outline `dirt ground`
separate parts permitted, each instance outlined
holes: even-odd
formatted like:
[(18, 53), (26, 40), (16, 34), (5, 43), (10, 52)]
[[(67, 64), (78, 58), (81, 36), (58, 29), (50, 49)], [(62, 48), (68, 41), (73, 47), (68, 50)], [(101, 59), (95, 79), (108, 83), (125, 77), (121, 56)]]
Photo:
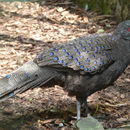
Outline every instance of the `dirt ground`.
[[(67, 0), (53, 0), (48, 1), (44, 2), (12, 2), (13, 3), (5, 2), (0, 2), (0, 76), (2, 77), (11, 72), (20, 66), (27, 61), (32, 60), (41, 50), (45, 48), (52, 47), (56, 44), (62, 44), (62, 43), (76, 38), (80, 36), (95, 33), (111, 32), (115, 28), (117, 24), (113, 16), (107, 15), (101, 15), (94, 12), (89, 11), (85, 11), (79, 8)], [(76, 113), (75, 106), (76, 102), (75, 97), (68, 97), (66, 92), (63, 91), (61, 87), (57, 86), (53, 86), (55, 87), (45, 89), (37, 88), (28, 91), (4, 102), (0, 103), (0, 130), (72, 130), (75, 119)], [(101, 122), (105, 128), (115, 128), (130, 127), (130, 68), (129, 66), (119, 79), (110, 87), (106, 89), (96, 93), (89, 97), (88, 101), (91, 112), (91, 114)]]

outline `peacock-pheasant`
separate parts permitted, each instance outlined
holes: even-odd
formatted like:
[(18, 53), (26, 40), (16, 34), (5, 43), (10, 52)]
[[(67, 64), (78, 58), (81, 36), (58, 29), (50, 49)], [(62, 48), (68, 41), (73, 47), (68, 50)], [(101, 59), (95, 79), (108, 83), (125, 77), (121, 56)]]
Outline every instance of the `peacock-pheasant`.
[(40, 87), (44, 88), (44, 85), (49, 83), (54, 85), (57, 84), (64, 88), (70, 96), (76, 96), (77, 101), (77, 113), (78, 111), (77, 117), (79, 120), (80, 116), (79, 104), (85, 102), (87, 97), (93, 93), (97, 91), (101, 90), (107, 87), (113, 83), (122, 73), (125, 69), (130, 63), (130, 19), (119, 24), (117, 28), (113, 33), (105, 34), (97, 34), (85, 36), (63, 44), (61, 45), (57, 45), (53, 48), (46, 50), (42, 51), (42, 53), (37, 56), (34, 60), (26, 63), (21, 67), (15, 71), (10, 74), (6, 75), (5, 77), (0, 80), (0, 100), (2, 101), (17, 94), (17, 93), (21, 93), (29, 89), (36, 87)]

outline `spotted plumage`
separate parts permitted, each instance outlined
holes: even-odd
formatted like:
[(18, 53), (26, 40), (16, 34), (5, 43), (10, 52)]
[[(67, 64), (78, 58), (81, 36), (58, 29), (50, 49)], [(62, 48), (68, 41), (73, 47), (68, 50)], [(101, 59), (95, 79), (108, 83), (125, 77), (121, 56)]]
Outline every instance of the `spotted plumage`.
[(77, 100), (77, 119), (81, 118), (80, 117), (80, 103), (84, 103), (87, 97), (97, 91), (104, 89), (109, 86), (122, 74), (125, 69), (130, 63), (130, 20), (127, 20), (118, 25), (114, 32), (109, 34), (100, 34), (88, 35), (68, 42), (61, 45), (57, 45), (52, 48), (44, 50), (32, 61), (26, 63), (21, 67), (10, 74), (6, 75), (4, 78), (0, 79), (0, 101), (5, 100), (17, 94), (17, 93), (21, 93), (29, 89), (37, 87), (43, 87), (47, 85), (51, 86), (56, 85), (60, 85), (66, 91), (67, 91), (69, 96), (75, 96)]
[[(101, 39), (97, 36), (99, 35), (94, 35), (94, 36), (87, 38), (89, 37), (83, 37), (69, 42), (62, 45), (58, 45), (55, 47), (46, 51), (43, 51), (40, 55), (39, 54), (35, 60), (39, 65), (40, 66), (48, 66), (57, 67), (59, 66), (64, 68), (65, 67), (71, 68), (71, 69), (79, 71), (83, 71), (86, 73), (91, 73), (100, 72), (101, 68), (105, 67), (110, 64), (114, 61), (114, 57), (112, 55), (112, 46), (113, 42), (110, 36), (108, 34), (106, 38), (105, 34)], [(108, 41), (109, 39), (109, 42), (105, 42), (107, 38)]]

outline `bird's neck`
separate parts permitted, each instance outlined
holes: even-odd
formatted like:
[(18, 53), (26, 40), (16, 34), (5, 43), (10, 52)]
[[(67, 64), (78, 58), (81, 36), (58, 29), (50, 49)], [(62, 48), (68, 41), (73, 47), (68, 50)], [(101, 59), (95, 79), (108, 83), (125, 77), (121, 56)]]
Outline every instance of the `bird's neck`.
[(113, 53), (116, 53), (113, 55), (115, 55), (117, 59), (115, 60), (121, 60), (127, 67), (130, 63), (130, 41), (128, 40), (122, 39), (118, 34), (117, 36), (113, 35), (112, 36), (111, 40), (113, 41), (114, 45), (114, 49)]

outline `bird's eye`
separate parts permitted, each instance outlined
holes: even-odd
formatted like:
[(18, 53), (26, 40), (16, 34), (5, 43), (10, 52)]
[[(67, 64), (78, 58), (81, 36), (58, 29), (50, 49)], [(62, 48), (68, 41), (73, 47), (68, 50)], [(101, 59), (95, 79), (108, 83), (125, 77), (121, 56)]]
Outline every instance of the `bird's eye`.
[(128, 29), (128, 32), (130, 32), (130, 26)]

